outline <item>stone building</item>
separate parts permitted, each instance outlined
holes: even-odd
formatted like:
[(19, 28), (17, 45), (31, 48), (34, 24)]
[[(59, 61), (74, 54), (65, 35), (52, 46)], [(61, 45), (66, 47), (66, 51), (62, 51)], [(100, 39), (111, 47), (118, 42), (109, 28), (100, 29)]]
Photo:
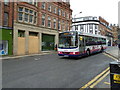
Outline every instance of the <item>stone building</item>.
[(107, 37), (108, 42), (107, 40), (108, 44), (108, 45), (112, 45), (113, 40), (112, 29), (109, 25), (109, 23), (104, 19), (100, 16), (99, 17), (91, 16), (85, 16), (87, 17), (83, 17), (73, 18), (72, 30), (77, 30), (82, 32), (94, 34), (98, 35), (99, 34), (104, 36), (108, 36)]
[(13, 6), (11, 10), (12, 12), (13, 10), (12, 17), (14, 17), (13, 21), (11, 20), (13, 24), (13, 54), (16, 55), (32, 54), (36, 54), (41, 52), (42, 51), (50, 51), (54, 50), (54, 47), (57, 43), (58, 45), (58, 33), (70, 29), (70, 26), (72, 22), (71, 18), (72, 14), (72, 10), (70, 8), (70, 4), (65, 2), (27, 2), (23, 1), (25, 2), (13, 2), (15, 3), (9, 2), (9, 4), (12, 3), (13, 5)]

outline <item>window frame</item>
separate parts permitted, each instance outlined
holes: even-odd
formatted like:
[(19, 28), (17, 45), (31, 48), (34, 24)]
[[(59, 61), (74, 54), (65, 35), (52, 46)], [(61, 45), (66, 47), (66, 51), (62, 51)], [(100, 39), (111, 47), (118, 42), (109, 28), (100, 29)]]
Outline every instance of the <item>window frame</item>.
[[(3, 22), (3, 26), (9, 26), (9, 13), (8, 12), (4, 12), (4, 22)], [(7, 17), (5, 17), (7, 15)], [(5, 24), (7, 22), (7, 24)], [(6, 14), (6, 15), (5, 15)]]

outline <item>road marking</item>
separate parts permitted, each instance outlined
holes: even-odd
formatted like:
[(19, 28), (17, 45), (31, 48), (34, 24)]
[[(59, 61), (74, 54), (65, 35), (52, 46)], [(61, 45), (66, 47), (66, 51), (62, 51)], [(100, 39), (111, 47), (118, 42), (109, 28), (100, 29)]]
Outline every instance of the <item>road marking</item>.
[(87, 88), (89, 86), (93, 83), (104, 74), (111, 68), (109, 67), (106, 69), (101, 73), (94, 78), (85, 85), (78, 90), (83, 90), (83, 88)]
[(104, 84), (110, 85), (110, 83), (108, 82), (104, 82)]
[(39, 60), (41, 58), (36, 58), (33, 60)]
[(94, 86), (95, 86), (107, 76), (110, 72), (109, 70), (108, 72), (103, 75), (103, 76), (90, 86), (90, 88), (94, 88)]
[(105, 53), (102, 53), (105, 55), (117, 61), (119, 60), (110, 55)]

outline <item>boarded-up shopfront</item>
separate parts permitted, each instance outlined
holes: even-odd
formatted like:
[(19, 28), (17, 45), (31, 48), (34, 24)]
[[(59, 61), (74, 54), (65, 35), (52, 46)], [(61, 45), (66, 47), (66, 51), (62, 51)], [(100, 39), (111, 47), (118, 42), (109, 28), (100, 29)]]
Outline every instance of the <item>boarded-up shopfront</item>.
[(43, 34), (42, 35), (42, 51), (50, 51), (54, 50), (55, 42), (55, 35)]
[(18, 46), (17, 55), (24, 55), (25, 53), (25, 31), (22, 31), (18, 30)]
[(38, 33), (34, 32), (29, 32), (29, 45), (28, 43), (29, 47), (29, 54), (32, 54), (39, 53), (39, 40)]

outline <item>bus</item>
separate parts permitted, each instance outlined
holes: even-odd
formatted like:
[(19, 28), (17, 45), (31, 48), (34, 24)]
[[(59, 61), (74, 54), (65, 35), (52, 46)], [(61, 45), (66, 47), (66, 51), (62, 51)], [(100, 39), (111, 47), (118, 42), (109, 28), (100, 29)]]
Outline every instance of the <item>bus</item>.
[(79, 31), (69, 31), (65, 32), (59, 33), (59, 39), (58, 50), (58, 54), (59, 56), (70, 57), (78, 57), (86, 55), (90, 55), (97, 52), (104, 51), (107, 47), (107, 45), (106, 40), (107, 42), (106, 36), (97, 35), (88, 33), (84, 33)]

